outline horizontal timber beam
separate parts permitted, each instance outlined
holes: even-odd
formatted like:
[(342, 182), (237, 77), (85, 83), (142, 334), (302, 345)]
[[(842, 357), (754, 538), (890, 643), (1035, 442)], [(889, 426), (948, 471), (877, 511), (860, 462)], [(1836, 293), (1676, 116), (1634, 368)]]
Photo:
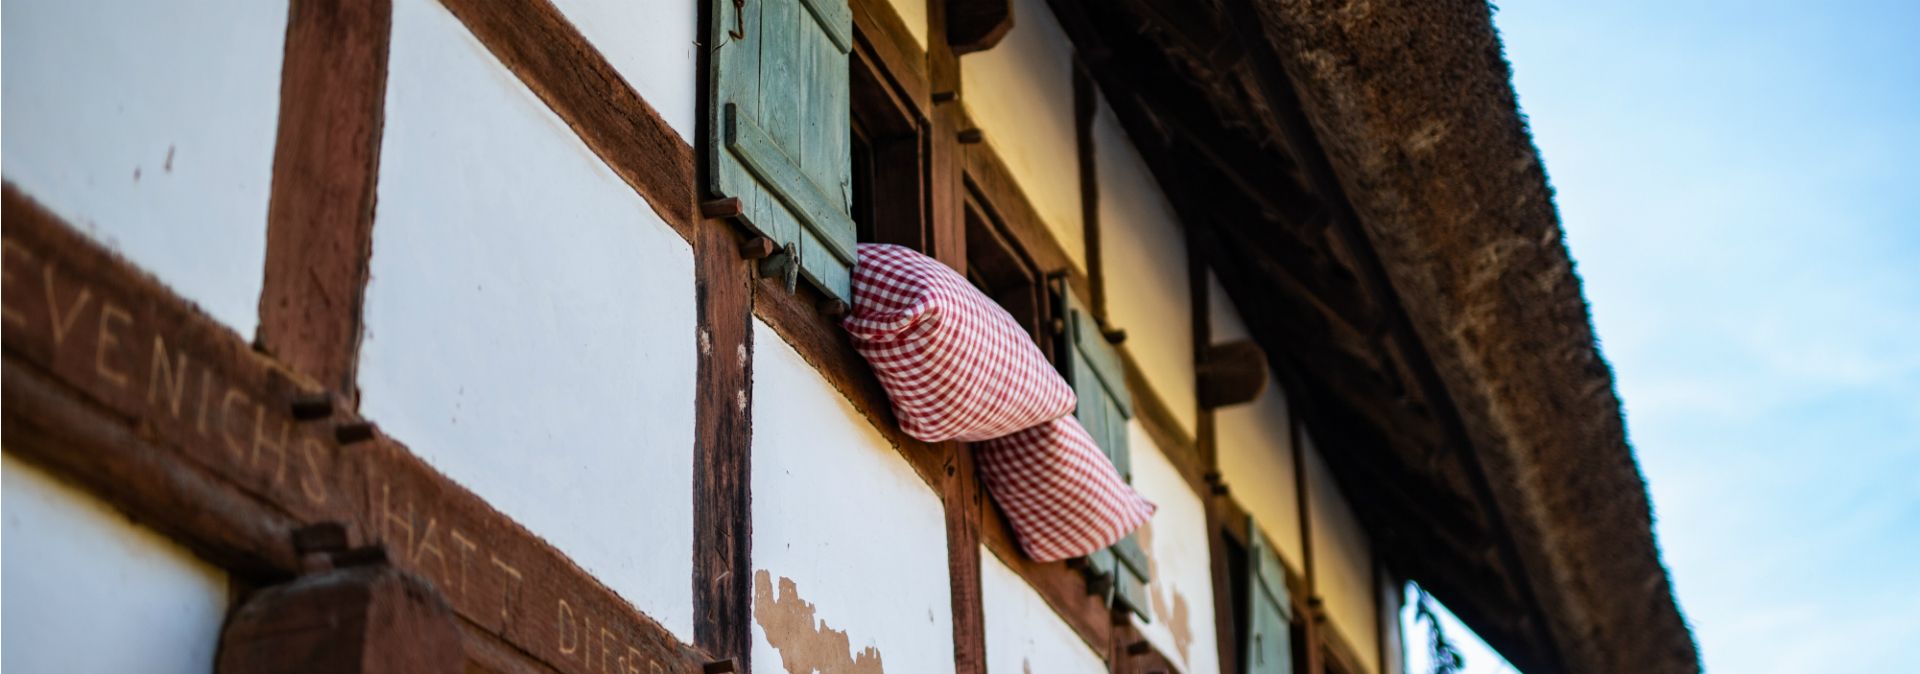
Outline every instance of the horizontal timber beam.
[(288, 578), (299, 568), (290, 537), (295, 528), (329, 522), (344, 524), (357, 545), (383, 545), (395, 566), (433, 581), (463, 620), (559, 673), (586, 674), (700, 671), (707, 658), (622, 599), (553, 547), (448, 478), (341, 405), (313, 405), (310, 399), (324, 387), (250, 348), (248, 342), (8, 185), (0, 196), (0, 217), (4, 217), (4, 405), (0, 405), (8, 451), (46, 466), (228, 569), (260, 581)]

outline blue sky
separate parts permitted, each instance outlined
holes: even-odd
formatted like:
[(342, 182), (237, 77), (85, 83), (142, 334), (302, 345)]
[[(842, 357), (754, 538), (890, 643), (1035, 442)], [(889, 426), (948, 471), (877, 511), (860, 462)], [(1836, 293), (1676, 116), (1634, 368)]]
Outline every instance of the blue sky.
[[(1515, 85), (1543, 156), (1602, 342), (1627, 409), (1630, 436), (1652, 490), (1660, 542), (1709, 672), (1751, 674), (1911, 671), (1920, 633), (1920, 1), (1503, 2), (1495, 18), (1515, 72)], [(1491, 657), (1468, 652), (1470, 672), (1503, 671)]]

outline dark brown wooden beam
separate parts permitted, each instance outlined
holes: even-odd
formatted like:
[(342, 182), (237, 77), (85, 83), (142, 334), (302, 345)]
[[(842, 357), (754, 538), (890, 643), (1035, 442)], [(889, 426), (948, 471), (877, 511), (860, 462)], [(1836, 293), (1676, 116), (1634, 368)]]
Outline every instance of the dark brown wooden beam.
[(995, 46), (1014, 27), (1012, 0), (936, 0), (934, 4), (944, 4), (945, 36), (953, 54), (958, 55), (988, 50)]
[(753, 265), (738, 253), (745, 241), (727, 221), (711, 219), (702, 221), (695, 247), (698, 381), (695, 418), (694, 643), (717, 657), (734, 658), (742, 669), (751, 666), (751, 486), (753, 319)]
[(1072, 101), (1074, 110), (1076, 145), (1086, 271), (1089, 281), (1088, 311), (1105, 327), (1108, 320), (1104, 259), (1099, 202), (1098, 149), (1093, 135), (1099, 100), (1095, 83), (1085, 64), (1076, 58), (1074, 63)]
[[(232, 611), (222, 629), (215, 671), (220, 674), (318, 673), (357, 674), (460, 674), (466, 666), (459, 621), (444, 599), (427, 581), (389, 566), (383, 556), (372, 563), (319, 570), (287, 583), (258, 590)], [(327, 559), (326, 553), (309, 553)]]
[(1203, 408), (1210, 409), (1246, 403), (1255, 400), (1267, 384), (1269, 365), (1263, 349), (1251, 339), (1209, 345), (1202, 354), (1196, 368), (1198, 380), (1197, 384), (1199, 405)]
[(914, 116), (922, 118), (930, 116), (932, 106), (928, 53), (913, 36), (905, 22), (886, 0), (851, 0), (850, 7), (854, 21), (855, 55), (874, 62), (873, 72), (880, 73), (889, 80), (889, 86), (911, 104)]
[[(993, 18), (973, 9), (991, 8), (994, 0), (941, 2), (929, 2), (929, 48), (927, 54), (930, 89), (947, 94), (937, 101), (921, 134), (929, 208), (927, 217), (934, 246), (927, 252), (965, 277), (969, 271), (967, 193), (964, 177), (966, 151), (959, 143), (959, 130), (970, 127), (957, 100), (962, 90), (959, 54), (972, 47), (989, 48), (1011, 27), (1011, 4), (1002, 4), (1005, 16), (998, 31), (989, 24)], [(983, 674), (987, 671), (984, 602), (981, 584), (982, 520), (991, 507), (983, 485), (979, 479), (970, 447), (949, 441), (939, 446), (943, 464), (938, 486), (944, 508), (947, 537), (955, 671), (959, 674)]]
[(375, 197), (382, 134), (392, 9), (390, 0), (355, 2), (295, 0), (290, 7), (281, 80), (281, 99), (268, 218), (266, 260), (256, 340), (260, 346), (321, 383), (350, 406), (357, 397), (356, 376), (364, 291), (368, 276)]

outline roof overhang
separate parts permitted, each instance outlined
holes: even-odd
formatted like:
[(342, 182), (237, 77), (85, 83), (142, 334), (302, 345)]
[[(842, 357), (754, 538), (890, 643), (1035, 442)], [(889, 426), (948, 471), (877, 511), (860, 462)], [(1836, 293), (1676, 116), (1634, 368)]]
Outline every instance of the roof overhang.
[(1627, 440), (1610, 369), (1600, 355), (1539, 156), (1520, 113), (1488, 5), (1479, 1), (1319, 2), (1303, 0), (1050, 0), (1091, 72), (1237, 305), (1273, 360), (1278, 376), (1309, 414), (1328, 461), (1390, 567), (1424, 584), (1517, 667), (1528, 672), (1698, 672), (1698, 653), (1674, 599), (1652, 535), (1648, 494)]

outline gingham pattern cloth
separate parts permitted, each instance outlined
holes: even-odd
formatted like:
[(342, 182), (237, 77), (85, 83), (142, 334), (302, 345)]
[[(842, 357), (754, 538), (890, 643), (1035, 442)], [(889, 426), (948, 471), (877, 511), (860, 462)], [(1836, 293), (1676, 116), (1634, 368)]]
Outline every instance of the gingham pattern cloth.
[(976, 457), (984, 482), (1008, 518), (1023, 550), (1038, 561), (1051, 561), (1083, 556), (1113, 545), (1149, 519), (1157, 508), (1128, 485), (1075, 417), (1069, 415), (1048, 423), (976, 445)]
[(903, 432), (922, 441), (980, 441), (1005, 435), (1070, 414), (1076, 403), (1073, 391), (1013, 317), (946, 265), (908, 248), (885, 244), (860, 244), (852, 279), (853, 305), (842, 323), (856, 348), (872, 366), (889, 397)]

